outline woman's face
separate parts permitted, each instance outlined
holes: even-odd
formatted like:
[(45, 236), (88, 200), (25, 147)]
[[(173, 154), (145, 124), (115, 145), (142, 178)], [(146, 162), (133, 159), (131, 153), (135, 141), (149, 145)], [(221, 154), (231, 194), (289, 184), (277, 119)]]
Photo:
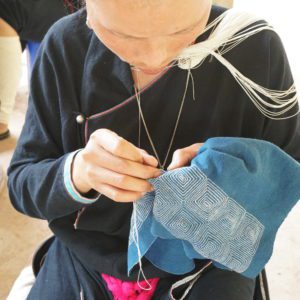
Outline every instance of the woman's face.
[(201, 34), (207, 23), (211, 7), (211, 0), (87, 0), (87, 10), (90, 26), (101, 41), (113, 52), (123, 60), (139, 69), (143, 72), (149, 74), (154, 74), (159, 72), (167, 65), (186, 47), (195, 41), (196, 38)]

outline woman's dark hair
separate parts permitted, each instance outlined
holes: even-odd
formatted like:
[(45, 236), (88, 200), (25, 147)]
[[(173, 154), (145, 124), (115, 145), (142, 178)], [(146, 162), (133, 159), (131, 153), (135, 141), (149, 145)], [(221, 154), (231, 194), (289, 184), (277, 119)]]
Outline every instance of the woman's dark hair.
[(85, 6), (85, 0), (63, 0), (64, 2), (64, 4), (67, 9), (69, 13), (73, 13), (81, 8)]

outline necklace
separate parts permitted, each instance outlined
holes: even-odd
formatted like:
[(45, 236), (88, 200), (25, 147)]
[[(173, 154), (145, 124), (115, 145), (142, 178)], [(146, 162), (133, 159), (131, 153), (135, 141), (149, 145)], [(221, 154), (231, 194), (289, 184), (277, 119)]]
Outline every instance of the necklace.
[[(185, 101), (189, 80), (191, 73), (190, 69), (188, 69), (188, 73), (186, 82), (185, 91), (181, 103), (179, 111), (176, 122), (168, 149), (164, 162), (162, 164), (161, 162), (154, 144), (146, 124), (142, 109), (141, 107), (139, 81), (138, 71), (136, 71), (137, 87), (134, 83), (134, 89), (139, 111), (139, 134), (138, 145), (140, 149), (141, 141), (141, 119), (142, 119), (144, 126), (146, 132), (151, 146), (159, 164), (160, 169), (164, 170), (165, 165), (171, 148), (172, 146), (177, 129), (182, 110)], [(137, 283), (140, 288), (139, 280), (141, 273), (148, 285), (148, 288), (140, 287), (144, 290), (148, 290), (152, 288), (151, 283), (149, 283), (143, 271), (142, 266), (141, 255), (139, 245), (138, 235), (138, 231), (136, 225), (136, 215), (137, 211), (136, 202), (133, 202), (133, 216), (136, 240), (135, 241), (137, 247), (139, 259), (139, 270)]]
[(138, 106), (139, 110), (139, 138), (138, 143), (140, 148), (141, 132), (141, 119), (142, 119), (145, 130), (153, 151), (158, 161), (159, 165), (160, 168), (164, 170), (170, 151), (174, 141), (174, 139), (178, 126), (182, 111), (183, 106), (185, 101), (189, 82), (189, 79), (191, 74), (191, 70), (189, 68), (187, 75), (186, 83), (185, 88), (177, 118), (169, 145), (169, 146), (164, 160), (162, 164), (161, 161), (158, 155), (157, 151), (150, 134), (147, 126), (145, 120), (141, 106), (140, 96), (139, 81), (138, 71), (136, 71), (137, 87), (134, 84), (135, 93)]

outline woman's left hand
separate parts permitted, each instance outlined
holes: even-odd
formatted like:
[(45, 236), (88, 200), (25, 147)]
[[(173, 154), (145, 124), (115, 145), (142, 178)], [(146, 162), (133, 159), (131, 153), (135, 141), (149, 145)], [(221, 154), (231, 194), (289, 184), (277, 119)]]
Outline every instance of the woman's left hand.
[(174, 152), (171, 164), (168, 166), (167, 170), (173, 170), (177, 168), (183, 167), (189, 164), (192, 159), (197, 155), (197, 153), (202, 145), (204, 144), (202, 143), (197, 143), (190, 146), (180, 149), (179, 149)]

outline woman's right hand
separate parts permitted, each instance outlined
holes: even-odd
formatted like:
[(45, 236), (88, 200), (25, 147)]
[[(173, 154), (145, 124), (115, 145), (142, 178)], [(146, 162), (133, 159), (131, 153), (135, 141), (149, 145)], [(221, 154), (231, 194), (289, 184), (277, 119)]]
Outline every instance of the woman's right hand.
[(92, 134), (85, 148), (76, 155), (73, 162), (72, 173), (72, 182), (79, 193), (84, 194), (93, 189), (115, 201), (120, 202), (132, 202), (137, 200), (143, 196), (146, 192), (152, 191), (152, 185), (146, 179), (158, 177), (161, 173), (157, 167), (158, 163), (156, 158), (150, 155), (144, 150), (138, 148), (115, 133), (107, 129), (99, 129)]

